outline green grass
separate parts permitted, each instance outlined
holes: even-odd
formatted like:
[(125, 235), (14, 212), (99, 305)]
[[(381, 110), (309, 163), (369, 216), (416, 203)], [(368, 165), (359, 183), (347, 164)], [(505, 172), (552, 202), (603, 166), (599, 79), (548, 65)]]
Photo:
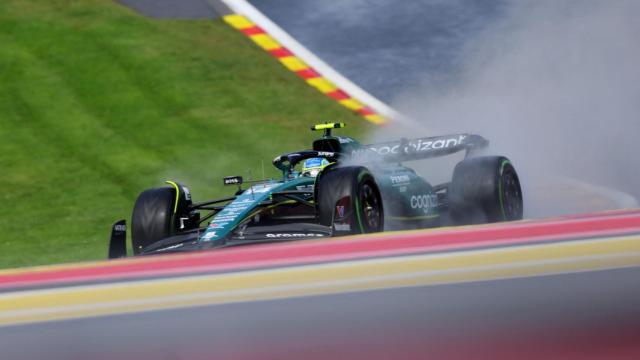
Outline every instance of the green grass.
[(220, 179), (225, 175), (246, 175), (249, 169), (259, 178), (262, 161), (269, 170), (267, 175), (277, 175), (269, 163), (277, 154), (309, 147), (314, 134), (307, 130), (310, 124), (327, 120), (345, 121), (351, 126), (342, 133), (352, 135), (362, 134), (374, 127), (310, 87), (239, 33), (220, 21), (172, 21), (147, 19), (110, 0), (2, 0), (0, 4), (0, 214), (0, 267), (15, 267), (105, 258), (111, 223), (118, 219), (129, 218), (135, 198), (144, 189), (161, 185), (165, 179), (174, 179), (190, 186), (196, 201), (225, 195)]

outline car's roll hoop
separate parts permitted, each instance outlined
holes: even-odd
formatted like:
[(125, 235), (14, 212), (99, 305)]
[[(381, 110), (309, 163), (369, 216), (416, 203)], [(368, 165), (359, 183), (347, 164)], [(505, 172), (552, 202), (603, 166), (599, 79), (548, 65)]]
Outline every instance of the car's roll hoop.
[(347, 127), (345, 123), (330, 123), (329, 122), (322, 124), (318, 124), (311, 126), (311, 130), (314, 131), (320, 130), (324, 130), (324, 134), (323, 135), (324, 137), (328, 137), (332, 135), (331, 132), (332, 129), (341, 128)]

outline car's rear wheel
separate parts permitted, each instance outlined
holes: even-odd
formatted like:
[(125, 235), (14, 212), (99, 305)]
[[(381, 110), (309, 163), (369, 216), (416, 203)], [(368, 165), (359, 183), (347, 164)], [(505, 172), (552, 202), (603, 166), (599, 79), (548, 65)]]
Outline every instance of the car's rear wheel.
[(335, 234), (350, 234), (369, 233), (383, 231), (384, 227), (384, 213), (380, 193), (374, 178), (366, 168), (357, 166), (351, 167), (329, 167), (319, 174), (316, 184), (316, 193), (318, 217), (319, 223), (333, 228)]
[(453, 178), (449, 190), (450, 215), (456, 224), (471, 224), (518, 220), (523, 218), (523, 203), (521, 187), (515, 168), (507, 158), (500, 156), (489, 156), (466, 159), (457, 164), (454, 170)]
[(146, 190), (139, 195), (135, 204), (132, 217), (132, 242), (134, 254), (139, 254), (144, 248), (157, 241), (171, 236), (174, 231), (174, 225), (173, 214), (175, 206), (176, 196), (176, 191), (174, 188), (164, 187)]

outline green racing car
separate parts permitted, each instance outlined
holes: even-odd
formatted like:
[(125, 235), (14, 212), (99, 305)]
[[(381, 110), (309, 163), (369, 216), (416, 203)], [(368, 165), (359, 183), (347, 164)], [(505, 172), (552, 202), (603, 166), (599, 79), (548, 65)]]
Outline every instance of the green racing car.
[[(194, 203), (188, 188), (176, 182), (168, 181), (169, 186), (145, 190), (136, 199), (131, 222), (131, 240), (134, 255), (189, 251), (257, 243), (296, 240), (379, 232), (391, 229), (405, 229), (517, 220), (523, 217), (522, 191), (516, 170), (510, 161), (502, 156), (480, 156), (479, 152), (488, 147), (488, 141), (479, 135), (460, 134), (412, 139), (365, 145), (350, 137), (334, 136), (331, 130), (344, 127), (344, 123), (327, 123), (312, 126), (312, 130), (323, 130), (323, 136), (313, 142), (311, 149), (283, 154), (273, 159), (273, 165), (282, 172), (281, 178), (246, 182), (239, 176), (224, 177), (224, 184), (237, 186), (235, 193), (227, 198)], [(448, 155), (463, 151), (465, 156), (455, 167), (450, 182), (434, 185), (402, 163)], [(113, 224), (109, 252), (109, 258), (126, 257), (126, 225), (124, 219)]]

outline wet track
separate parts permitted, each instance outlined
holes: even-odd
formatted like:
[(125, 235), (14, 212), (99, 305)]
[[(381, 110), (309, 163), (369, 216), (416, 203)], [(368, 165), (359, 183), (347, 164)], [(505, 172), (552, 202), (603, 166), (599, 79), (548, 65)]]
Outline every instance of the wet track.
[(345, 0), (334, 2), (327, 2), (312, 0), (249, 0), (252, 4), (312, 51), (344, 75), (380, 99), (391, 104), (397, 97), (414, 89), (427, 79), (444, 82), (456, 76), (460, 69), (462, 47), (478, 33), (505, 16), (508, 2), (503, 0), (490, 2), (474, 0), (442, 1), (425, 1), (407, 0), (400, 3), (383, 0)]

